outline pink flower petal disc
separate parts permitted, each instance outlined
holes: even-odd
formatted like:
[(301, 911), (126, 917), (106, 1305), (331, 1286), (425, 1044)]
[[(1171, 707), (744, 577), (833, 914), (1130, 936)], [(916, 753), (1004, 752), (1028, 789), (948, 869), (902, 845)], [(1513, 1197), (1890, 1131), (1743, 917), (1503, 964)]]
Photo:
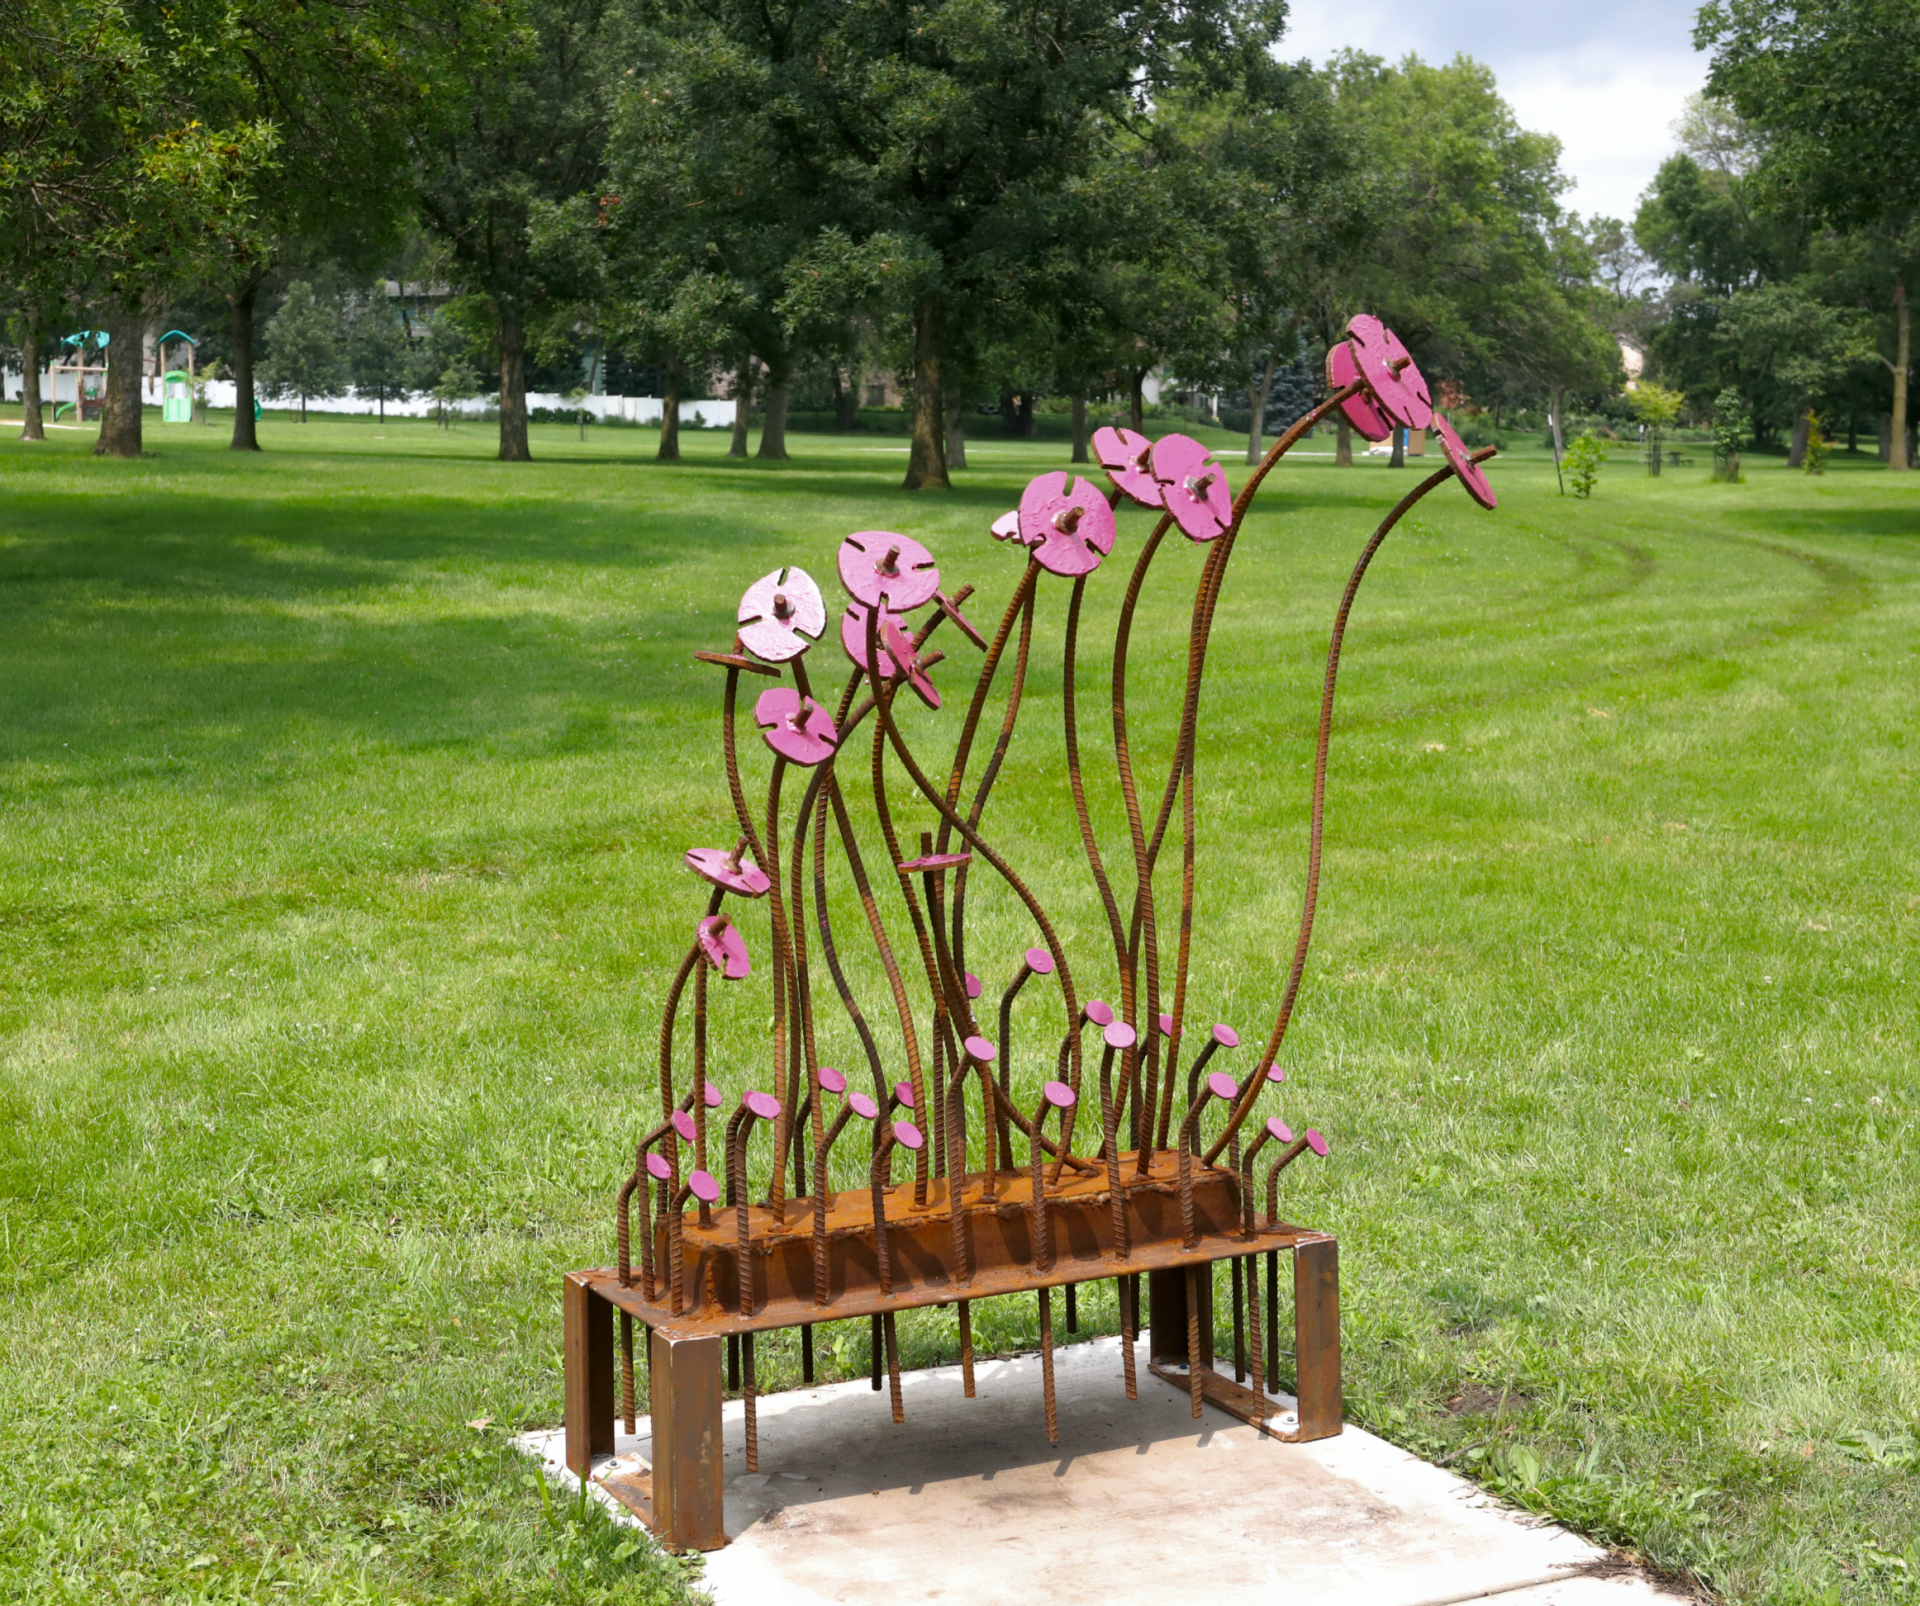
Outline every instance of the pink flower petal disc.
[(656, 1152), (650, 1152), (646, 1158), (646, 1168), (648, 1173), (654, 1180), (665, 1181), (670, 1179), (672, 1172), (671, 1163), (662, 1155)]
[(1077, 1101), (1076, 1096), (1070, 1086), (1057, 1080), (1049, 1080), (1045, 1085), (1043, 1092), (1047, 1102), (1058, 1108), (1065, 1109), (1072, 1107)]
[(984, 1038), (974, 1035), (966, 1038), (963, 1043), (963, 1048), (968, 1057), (983, 1065), (993, 1062), (997, 1053), (995, 1045)]
[(1044, 975), (1053, 974), (1055, 967), (1053, 957), (1048, 949), (1040, 947), (1032, 947), (1025, 951), (1023, 958), (1027, 968), (1036, 974)]
[(1169, 1012), (1162, 1012), (1158, 1018), (1158, 1026), (1162, 1035), (1169, 1037), (1173, 1036), (1174, 1026), (1173, 1015)]
[(920, 1131), (913, 1122), (903, 1119), (892, 1122), (892, 1129), (896, 1142), (907, 1149), (917, 1151), (923, 1146), (924, 1139)]
[(1031, 481), (1022, 496), (1019, 513), (1023, 537), (1034, 547), (1036, 560), (1051, 573), (1070, 578), (1091, 573), (1113, 549), (1116, 533), (1112, 508), (1092, 482), (1061, 472), (1040, 475)]
[(1121, 1021), (1117, 1020), (1103, 1028), (1103, 1039), (1107, 1047), (1117, 1050), (1124, 1050), (1133, 1046), (1136, 1040), (1136, 1035), (1132, 1027)]
[[(1369, 441), (1383, 441), (1392, 433), (1393, 425), (1380, 411), (1367, 391), (1363, 391), (1340, 403), (1341, 410), (1354, 430)], [(1359, 377), (1359, 369), (1350, 344), (1343, 339), (1330, 347), (1327, 355), (1326, 370), (1329, 386), (1335, 390), (1343, 389)]]
[(983, 984), (978, 976), (970, 972), (965, 972), (963, 977), (966, 994), (970, 1000), (976, 1000), (983, 994)]
[(693, 1116), (687, 1111), (675, 1111), (671, 1119), (671, 1124), (676, 1134), (685, 1142), (694, 1142), (697, 1129)]
[(688, 1180), (689, 1187), (694, 1196), (703, 1203), (711, 1204), (717, 1201), (720, 1195), (720, 1187), (718, 1182), (708, 1171), (696, 1169), (691, 1174)]
[(739, 862), (730, 864), (728, 850), (713, 848), (697, 848), (686, 851), (685, 861), (690, 869), (709, 883), (751, 898), (763, 896), (769, 888), (768, 876), (743, 856)]
[(737, 615), (740, 639), (749, 651), (767, 662), (782, 662), (798, 657), (820, 636), (827, 623), (826, 607), (818, 586), (805, 571), (793, 566), (771, 572), (752, 584), (742, 596)]
[(1220, 1047), (1229, 1049), (1238, 1047), (1240, 1042), (1237, 1032), (1229, 1026), (1223, 1023), (1215, 1026), (1212, 1030), (1211, 1036)]
[(1290, 1127), (1277, 1116), (1268, 1120), (1266, 1124), (1267, 1130), (1271, 1137), (1280, 1142), (1287, 1143), (1292, 1142), (1292, 1133)]
[(861, 1092), (853, 1092), (848, 1097), (848, 1104), (855, 1115), (866, 1120), (874, 1120), (878, 1114), (878, 1106), (872, 1098)]
[(803, 698), (797, 690), (782, 685), (765, 691), (755, 703), (754, 716), (770, 749), (796, 765), (811, 767), (834, 755), (839, 737), (830, 715), (810, 698)]
[(1435, 413), (1432, 426), (1456, 475), (1473, 499), (1490, 510), (1497, 506), (1497, 498), (1480, 465), (1476, 463), (1455, 430), (1445, 418)]
[(1238, 1088), (1233, 1079), (1223, 1071), (1210, 1072), (1207, 1078), (1207, 1089), (1214, 1097), (1226, 1100), (1231, 1100), (1238, 1096)]
[[(872, 610), (856, 602), (849, 605), (841, 619), (841, 639), (844, 651), (854, 665), (872, 675), (877, 671), (867, 663), (867, 621)], [(879, 653), (877, 676), (882, 679), (896, 679), (901, 671), (882, 645)], [(882, 624), (890, 619), (898, 626), (905, 623), (898, 614), (883, 614)]]
[(1092, 999), (1084, 1007), (1083, 1013), (1087, 1021), (1103, 1028), (1112, 1024), (1115, 1018), (1111, 1007), (1101, 1000)]
[(820, 1067), (816, 1074), (816, 1080), (823, 1091), (841, 1096), (846, 1090), (846, 1080), (844, 1075), (833, 1067)]
[(839, 574), (850, 595), (868, 607), (879, 606), (884, 595), (888, 607), (898, 612), (910, 611), (933, 599), (939, 587), (939, 570), (930, 550), (910, 538), (889, 532), (867, 531), (852, 534), (841, 543), (837, 561)]
[(936, 711), (942, 706), (938, 691), (927, 678), (911, 639), (896, 621), (897, 615), (888, 615), (882, 619), (880, 629), (887, 656), (896, 664), (904, 667), (908, 684), (927, 707)]
[(1326, 1139), (1316, 1129), (1309, 1129), (1304, 1135), (1308, 1147), (1319, 1157), (1325, 1158), (1329, 1152), (1329, 1145)]
[(1021, 527), (1018, 508), (997, 517), (990, 526), (990, 533), (995, 540), (1023, 545), (1028, 544)]
[(697, 929), (699, 946), (707, 959), (729, 980), (743, 979), (751, 973), (751, 965), (743, 937), (737, 928), (721, 914), (702, 919)]
[(1163, 491), (1164, 505), (1184, 533), (1198, 543), (1212, 540), (1226, 529), (1232, 517), (1232, 493), (1224, 472), (1207, 446), (1183, 434), (1165, 436), (1153, 446), (1152, 465)]
[(911, 1082), (901, 1081), (895, 1084), (893, 1091), (896, 1102), (903, 1107), (912, 1111), (916, 1107)]
[(1362, 313), (1350, 321), (1351, 344), (1361, 377), (1365, 380), (1380, 411), (1394, 424), (1413, 429), (1427, 428), (1433, 415), (1427, 384), (1401, 340), (1376, 317)]
[(781, 1107), (777, 1099), (767, 1093), (755, 1090), (745, 1094), (742, 1101), (743, 1106), (753, 1114), (756, 1119), (771, 1120), (779, 1116)]
[(710, 1109), (719, 1107), (722, 1101), (722, 1094), (718, 1085), (709, 1080), (705, 1084), (704, 1088), (703, 1101), (706, 1107)]
[(1151, 443), (1146, 436), (1132, 430), (1107, 427), (1094, 432), (1091, 443), (1095, 457), (1116, 487), (1133, 500), (1151, 509), (1163, 506), (1161, 488), (1150, 467)]

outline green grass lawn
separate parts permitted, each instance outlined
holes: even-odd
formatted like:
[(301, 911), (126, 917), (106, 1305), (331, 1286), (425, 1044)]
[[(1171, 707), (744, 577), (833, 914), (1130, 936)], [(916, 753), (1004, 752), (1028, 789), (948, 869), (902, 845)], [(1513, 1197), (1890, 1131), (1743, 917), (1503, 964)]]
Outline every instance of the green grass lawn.
[[(728, 644), (739, 590), (787, 561), (827, 578), (842, 534), (886, 526), (924, 538), (990, 622), (1019, 568), (984, 528), (1062, 448), (982, 439), (952, 495), (905, 495), (900, 444), (797, 435), (791, 464), (727, 463), (724, 434), (690, 434), (682, 465), (654, 465), (652, 432), (535, 428), (533, 466), (496, 464), (490, 426), (266, 421), (259, 458), (229, 455), (221, 429), (151, 427), (148, 460), (93, 462), (84, 431), (0, 455), (0, 1598), (49, 1601), (631, 1601), (675, 1596), (683, 1570), (598, 1519), (546, 1504), (506, 1435), (560, 1418), (558, 1276), (611, 1258), (611, 1196), (648, 1103), (658, 1005), (702, 900), (678, 854), (733, 836), (715, 738), (719, 679), (689, 653)], [(1743, 1602), (1920, 1599), (1920, 1205), (1913, 1124), (1920, 1107), (1920, 481), (1842, 457), (1818, 480), (1754, 458), (1740, 487), (1610, 463), (1591, 502), (1558, 499), (1548, 460), (1525, 450), (1495, 465), (1498, 514), (1445, 486), (1389, 539), (1356, 611), (1335, 741), (1323, 914), (1278, 1108), (1337, 1147), (1289, 1173), (1288, 1213), (1341, 1235), (1350, 1417)], [(1279, 992), (1300, 890), (1315, 698), (1330, 615), (1353, 555), (1413, 473), (1319, 456), (1279, 470), (1240, 545), (1216, 632), (1200, 758), (1203, 874), (1191, 1014), (1263, 1035)], [(1095, 991), (1107, 990), (1098, 906), (1080, 881), (1058, 755), (1063, 582), (1044, 590), (1027, 718), (988, 822), (1048, 895)], [(1155, 570), (1135, 654), (1139, 741), (1163, 774), (1197, 550), (1179, 542)], [(765, 994), (717, 1000), (720, 1080), (766, 1085)], [(1082, 739), (1104, 754), (1103, 655), (1125, 570), (1112, 561), (1089, 587)], [(970, 961), (995, 989), (1030, 936), (1008, 901), (981, 893)], [(964, 661), (939, 669), (949, 710), (910, 723), (927, 754), (950, 741)], [(979, 1311), (988, 1349), (1031, 1342), (1027, 1303)], [(905, 1324), (912, 1361), (953, 1354), (949, 1313)], [(865, 1323), (821, 1335), (831, 1367), (865, 1370)], [(1095, 811), (1105, 844), (1126, 840), (1110, 788)], [(796, 1353), (773, 1345), (762, 1376), (796, 1379)], [(1123, 514), (1121, 558), (1150, 527)]]

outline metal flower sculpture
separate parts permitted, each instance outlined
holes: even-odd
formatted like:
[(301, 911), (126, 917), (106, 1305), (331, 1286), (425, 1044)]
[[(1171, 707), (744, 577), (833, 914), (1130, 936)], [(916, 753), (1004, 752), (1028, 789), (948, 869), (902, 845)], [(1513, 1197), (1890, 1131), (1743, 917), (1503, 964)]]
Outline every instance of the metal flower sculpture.
[[(973, 1303), (1009, 1295), (1037, 1300), (1046, 1435), (1065, 1434), (1051, 1372), (1056, 1291), (1073, 1330), (1078, 1284), (1114, 1279), (1127, 1393), (1134, 1394), (1144, 1278), (1150, 1288), (1151, 1373), (1284, 1439), (1312, 1439), (1341, 1431), (1334, 1240), (1279, 1216), (1281, 1176), (1299, 1156), (1329, 1153), (1318, 1129), (1298, 1137), (1270, 1106), (1301, 1096), (1278, 1062), (1300, 996), (1318, 899), (1328, 755), (1344, 631), (1367, 567), (1407, 509), (1450, 477), (1491, 508), (1482, 462), (1433, 411), (1426, 383), (1403, 344), (1375, 318), (1358, 317), (1329, 357), (1327, 396), (1278, 438), (1236, 496), (1218, 460), (1196, 439), (1103, 428), (1092, 442), (1113, 492), (1061, 471), (1037, 476), (979, 549), (1016, 573), (996, 625), (976, 630), (925, 544), (897, 532), (859, 531), (840, 543), (835, 567), (850, 597), (838, 631), (852, 673), (831, 691), (809, 678), (807, 649), (827, 627), (826, 605), (805, 571), (788, 565), (756, 580), (739, 603), (734, 649), (696, 655), (725, 674), (719, 728), (736, 846), (687, 852), (708, 904), (666, 993), (642, 1131), (615, 1207), (617, 1266), (567, 1277), (568, 1463), (583, 1473), (611, 1445), (609, 1313), (619, 1311), (618, 1403), (633, 1429), (635, 1323), (650, 1331), (654, 1464), (645, 1514), (677, 1549), (724, 1544), (718, 1339), (740, 1364), (747, 1468), (758, 1470), (756, 1334), (797, 1327), (803, 1376), (811, 1378), (814, 1326), (848, 1319), (866, 1326), (876, 1389), (884, 1367), (903, 1421), (896, 1315), (912, 1308), (956, 1321), (963, 1390), (974, 1393)], [(1301, 915), (1264, 1038), (1195, 1024), (1215, 971), (1196, 967), (1201, 680), (1244, 517), (1267, 476), (1311, 426), (1338, 411), (1369, 437), (1433, 424), (1446, 462), (1389, 511), (1362, 549), (1336, 610), (1319, 710)], [(1044, 830), (1044, 810), (996, 808), (995, 785), (1041, 698), (1026, 695), (1043, 621), (1057, 617), (1065, 781), (1097, 917), (1063, 928), (1051, 914), (1063, 854), (1016, 847)], [(1157, 563), (1196, 575), (1183, 678), (1146, 686), (1166, 706), (1172, 741), (1136, 750), (1128, 647)], [(1113, 599), (1111, 793), (1097, 808), (1078, 728), (1082, 606), (1101, 584)], [(936, 725), (918, 710), (942, 707), (927, 671), (963, 643), (981, 654), (971, 694)], [(1213, 1262), (1232, 1271), (1233, 1383), (1212, 1367)], [(1280, 1256), (1292, 1261), (1296, 1406), (1278, 1400)], [(1109, 577), (1123, 503), (1146, 508), (1128, 575)], [(742, 677), (773, 677), (750, 710), (771, 757), (740, 744)], [(716, 1077), (737, 1091), (723, 1137), (708, 1126), (722, 1099)], [(1043, 610), (1044, 573), (1074, 581)], [(852, 1077), (820, 1061), (856, 1054)], [(735, 914), (753, 922), (757, 968)], [(1103, 843), (1097, 822), (1125, 818)]]

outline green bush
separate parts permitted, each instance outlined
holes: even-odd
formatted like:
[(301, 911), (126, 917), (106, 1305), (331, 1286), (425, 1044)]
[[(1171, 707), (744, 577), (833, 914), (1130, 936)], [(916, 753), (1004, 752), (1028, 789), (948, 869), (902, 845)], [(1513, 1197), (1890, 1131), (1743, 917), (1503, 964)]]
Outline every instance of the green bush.
[(1599, 469), (1608, 455), (1606, 445), (1592, 434), (1583, 433), (1567, 446), (1564, 465), (1575, 496), (1589, 499), (1595, 486)]

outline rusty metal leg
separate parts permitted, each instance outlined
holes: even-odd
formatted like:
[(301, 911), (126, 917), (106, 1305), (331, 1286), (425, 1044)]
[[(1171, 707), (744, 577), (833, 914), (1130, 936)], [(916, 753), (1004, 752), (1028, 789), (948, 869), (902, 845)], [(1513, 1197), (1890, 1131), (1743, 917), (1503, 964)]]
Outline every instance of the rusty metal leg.
[[(1192, 1417), (1197, 1420), (1202, 1417), (1203, 1391), (1200, 1337), (1203, 1321), (1203, 1301), (1200, 1283), (1200, 1266), (1190, 1266), (1185, 1269), (1187, 1284), (1187, 1355), (1188, 1383)], [(1204, 1312), (1205, 1325), (1211, 1326), (1211, 1311), (1210, 1306)]]
[(757, 1382), (755, 1360), (754, 1333), (742, 1334), (740, 1340), (744, 1377), (743, 1389), (746, 1465), (748, 1473), (759, 1472), (757, 1417)]
[(738, 1392), (741, 1387), (741, 1364), (740, 1337), (736, 1334), (727, 1337), (727, 1388), (729, 1392)]
[(904, 1421), (904, 1412), (901, 1375), (895, 1315), (890, 1310), (882, 1318), (889, 1384), (892, 1419), (895, 1425), (902, 1425)]
[(652, 1441), (652, 1493), (658, 1538), (670, 1548), (677, 1550), (714, 1550), (727, 1544), (723, 1515), (724, 1479), (722, 1428), (722, 1341), (717, 1337), (673, 1341), (656, 1330), (650, 1339), (654, 1359), (651, 1407)]
[(1342, 1429), (1337, 1242), (1330, 1237), (1299, 1243), (1294, 1256), (1296, 1355), (1299, 1439), (1308, 1440), (1338, 1435)]
[(563, 1324), (565, 1455), (568, 1468), (583, 1480), (590, 1474), (593, 1456), (615, 1453), (615, 1385), (613, 1307), (575, 1273), (563, 1277)]
[(1043, 1405), (1047, 1437), (1050, 1445), (1058, 1445), (1058, 1425), (1054, 1370), (1051, 1289), (1043, 1286), (1038, 1292), (1038, 1304), (1043, 1386)]
[(815, 1371), (813, 1345), (813, 1324), (802, 1324), (800, 1329), (802, 1377), (803, 1382), (810, 1384), (815, 1381)]
[(1185, 1365), (1187, 1357), (1187, 1286), (1185, 1270), (1178, 1268), (1147, 1272), (1150, 1342), (1149, 1358), (1151, 1363)]
[(620, 1415), (626, 1432), (631, 1435), (637, 1432), (634, 1347), (634, 1321), (629, 1313), (621, 1310), (619, 1318), (620, 1364)]
[(1077, 1313), (1077, 1284), (1065, 1284), (1065, 1328), (1068, 1334), (1075, 1334), (1078, 1328)]
[(1278, 1323), (1279, 1251), (1268, 1251), (1267, 1256), (1266, 1320), (1267, 1326), (1266, 1363), (1266, 1388), (1269, 1393), (1279, 1393), (1278, 1368), (1279, 1347), (1278, 1340)]
[(1236, 1382), (1244, 1382), (1246, 1355), (1244, 1319), (1244, 1296), (1243, 1257), (1236, 1257), (1231, 1261), (1232, 1279), (1232, 1315), (1234, 1378)]
[(880, 1315), (875, 1315), (870, 1318), (870, 1385), (873, 1392), (881, 1391), (882, 1383), (883, 1354), (882, 1321)]
[(959, 1341), (963, 1380), (963, 1393), (966, 1398), (976, 1398), (976, 1388), (970, 1302), (962, 1299), (958, 1304)]

